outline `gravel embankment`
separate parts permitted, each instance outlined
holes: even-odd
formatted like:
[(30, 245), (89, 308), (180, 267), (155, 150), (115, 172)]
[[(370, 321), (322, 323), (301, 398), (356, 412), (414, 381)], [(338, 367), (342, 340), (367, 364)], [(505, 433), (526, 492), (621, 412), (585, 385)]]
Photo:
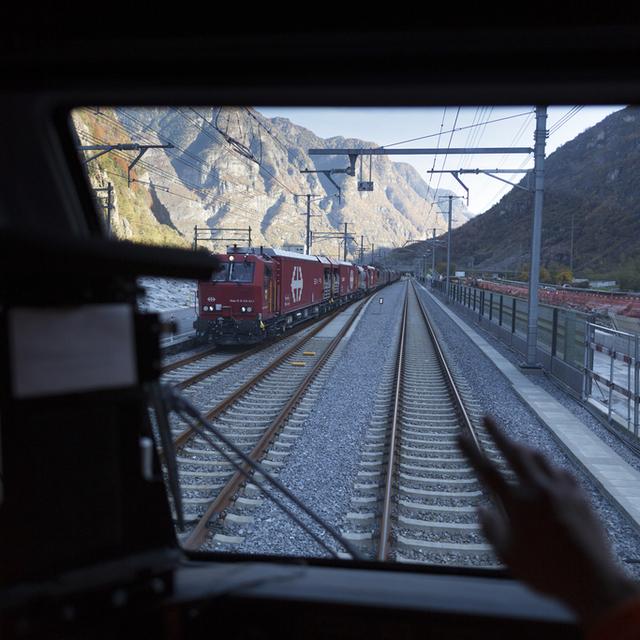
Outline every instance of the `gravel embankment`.
[[(577, 477), (590, 498), (592, 504), (602, 519), (618, 558), (628, 572), (636, 577), (640, 577), (640, 534), (597, 487), (588, 474), (577, 468), (547, 429), (513, 391), (509, 382), (492, 363), (467, 337), (432, 300), (426, 292), (418, 287), (419, 292), (432, 316), (437, 330), (443, 339), (446, 352), (452, 366), (468, 381), (484, 411), (495, 416), (509, 434), (517, 440), (542, 451), (555, 464), (568, 469)], [(560, 391), (553, 383), (541, 377), (532, 378), (583, 420), (588, 427), (600, 432), (607, 442), (615, 440), (593, 417), (568, 396)], [(482, 335), (501, 353), (515, 363), (520, 362), (518, 357), (486, 332), (482, 331)], [(611, 442), (623, 457), (638, 468), (637, 460), (617, 442)]]
[[(396, 328), (401, 318), (401, 303), (404, 283), (398, 283), (381, 291), (368, 306), (350, 338), (330, 364), (332, 368), (327, 383), (321, 391), (315, 405), (302, 425), (303, 431), (293, 447), (279, 478), (299, 499), (338, 530), (343, 513), (349, 511), (349, 502), (360, 459), (361, 447), (373, 408), (373, 403), (384, 365), (390, 353)], [(209, 543), (203, 548), (248, 553), (307, 556), (327, 556), (326, 552), (271, 502), (264, 499), (263, 504), (250, 514), (254, 519), (253, 523), (235, 528), (230, 533), (246, 537), (242, 545), (213, 545)], [(336, 548), (329, 535), (314, 527), (322, 539)], [(384, 305), (378, 303), (378, 297), (384, 297)]]

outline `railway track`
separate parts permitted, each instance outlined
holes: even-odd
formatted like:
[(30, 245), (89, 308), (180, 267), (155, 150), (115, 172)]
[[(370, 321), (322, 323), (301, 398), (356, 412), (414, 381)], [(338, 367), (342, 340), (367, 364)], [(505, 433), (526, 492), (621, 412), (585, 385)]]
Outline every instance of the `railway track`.
[[(237, 354), (231, 351), (220, 351), (215, 345), (200, 352), (162, 366), (161, 371), (161, 383), (173, 385), (180, 389), (185, 389), (254, 355), (263, 351), (276, 344), (308, 329), (313, 327), (318, 321), (317, 319), (311, 319), (297, 325), (291, 330), (283, 335), (263, 342), (251, 348), (246, 348)], [(338, 310), (326, 317), (330, 319), (341, 310)]]
[[(275, 360), (268, 363), (231, 393), (227, 393), (213, 408), (199, 407), (206, 418), (255, 461), (262, 460), (264, 465), (276, 472), (282, 465), (301, 430), (300, 423), (313, 406), (315, 390), (309, 388), (322, 381), (321, 371), (366, 302), (368, 298), (324, 319), (307, 332)], [(245, 517), (226, 512), (235, 501), (243, 508), (250, 508), (255, 502), (255, 487), (227, 460), (202, 438), (187, 428), (178, 420), (172, 420), (171, 425), (177, 457), (185, 521), (189, 529), (182, 534), (182, 543), (185, 548), (194, 550), (199, 548), (215, 528), (214, 537), (224, 543), (230, 540), (220, 529), (225, 515), (230, 522), (241, 522)]]
[(490, 500), (457, 447), (456, 438), (463, 430), (468, 431), (477, 444), (493, 459), (498, 460), (499, 456), (481, 425), (481, 412), (463, 381), (455, 379), (447, 365), (425, 311), (412, 284), (408, 284), (395, 356), (386, 371), (367, 436), (352, 500), (353, 511), (346, 516), (342, 535), (377, 559), (445, 565), (498, 567), (498, 563), (489, 544), (482, 537), (476, 513), (476, 508)]

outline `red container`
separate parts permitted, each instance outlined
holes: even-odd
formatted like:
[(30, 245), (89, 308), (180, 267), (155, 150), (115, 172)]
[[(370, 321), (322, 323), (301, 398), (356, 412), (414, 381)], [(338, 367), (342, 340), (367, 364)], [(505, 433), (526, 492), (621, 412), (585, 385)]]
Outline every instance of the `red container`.
[(278, 308), (280, 312), (285, 314), (318, 304), (323, 301), (324, 276), (325, 269), (331, 266), (322, 263), (318, 257), (299, 254), (277, 250), (268, 249), (268, 253), (277, 267), (277, 290)]

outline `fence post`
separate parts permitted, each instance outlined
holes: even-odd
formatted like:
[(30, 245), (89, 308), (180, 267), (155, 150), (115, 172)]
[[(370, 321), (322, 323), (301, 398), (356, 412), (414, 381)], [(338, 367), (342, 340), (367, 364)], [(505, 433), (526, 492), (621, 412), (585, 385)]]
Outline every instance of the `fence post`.
[(516, 325), (516, 311), (517, 299), (514, 297), (512, 300), (512, 312), (511, 333), (515, 335)]
[(635, 340), (634, 357), (635, 363), (634, 402), (634, 435), (638, 436), (640, 416), (640, 340), (640, 336), (636, 335)]
[(490, 293), (489, 310), (489, 319), (491, 322), (493, 315), (493, 292)]
[(553, 310), (552, 326), (551, 349), (551, 353), (552, 357), (556, 357), (557, 347), (557, 340), (558, 318), (558, 308), (554, 307)]
[(499, 311), (499, 326), (502, 326), (503, 322), (503, 294), (500, 294)]
[[(595, 326), (588, 322), (586, 323), (585, 340), (585, 354), (584, 358), (585, 362), (584, 381), (584, 396), (583, 400), (587, 400), (591, 396), (592, 386), (591, 372), (593, 369), (593, 351), (590, 345), (595, 339)], [(592, 341), (592, 331), (594, 335), (594, 337)]]

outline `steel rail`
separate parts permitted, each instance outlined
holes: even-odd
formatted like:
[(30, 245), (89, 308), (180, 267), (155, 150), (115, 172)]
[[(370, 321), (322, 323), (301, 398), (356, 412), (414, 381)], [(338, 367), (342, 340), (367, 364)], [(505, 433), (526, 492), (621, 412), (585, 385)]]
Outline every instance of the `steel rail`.
[(192, 363), (209, 355), (210, 355), (216, 351), (216, 347), (214, 345), (208, 349), (188, 357), (163, 366), (161, 368), (159, 373), (164, 374), (174, 370)]
[(406, 285), (402, 319), (402, 324), (398, 354), (398, 362), (396, 372), (396, 381), (394, 397), (394, 406), (390, 438), (387, 469), (383, 502), (377, 557), (380, 561), (386, 561), (389, 551), (389, 541), (391, 513), (393, 502), (393, 485), (395, 465), (396, 449), (402, 380), (408, 305), (408, 287)]
[[(238, 363), (251, 356), (262, 351), (288, 337), (295, 335), (318, 322), (322, 322), (327, 317), (332, 317), (352, 304), (359, 300), (355, 300), (330, 312), (328, 316), (320, 318), (311, 318), (294, 326), (291, 331), (276, 337), (270, 338), (253, 347), (238, 354), (188, 378), (174, 385), (177, 388), (182, 390), (210, 376), (222, 371), (231, 366)], [(172, 364), (167, 365), (161, 369), (161, 373), (164, 374), (191, 363), (210, 355), (216, 351), (216, 347), (213, 347), (208, 350), (194, 355)]]
[[(259, 461), (298, 403), (337, 346), (341, 341), (372, 294), (364, 299), (324, 351), (312, 368), (299, 385), (294, 393), (271, 423), (248, 455), (251, 460)], [(197, 550), (203, 543), (208, 532), (207, 526), (214, 516), (223, 512), (231, 503), (238, 490), (246, 481), (246, 474), (249, 470), (249, 465), (245, 463), (241, 470), (237, 470), (214, 499), (182, 545), (186, 550)], [(295, 347), (291, 349), (275, 363), (271, 364), (267, 370), (271, 370), (281, 363), (296, 349), (313, 336), (306, 336)], [(252, 385), (247, 384), (235, 394), (234, 401)], [(225, 401), (226, 408), (233, 403)], [(213, 419), (207, 413), (207, 420)], [(216, 417), (223, 409), (212, 417)], [(330, 320), (335, 318), (336, 313)], [(340, 312), (344, 311), (343, 307)]]
[(391, 529), (392, 513), (395, 503), (395, 493), (396, 463), (402, 426), (401, 422), (403, 378), (406, 367), (408, 323), (409, 319), (409, 295), (415, 296), (422, 319), (433, 348), (438, 366), (441, 371), (452, 405), (461, 427), (469, 433), (473, 443), (478, 449), (482, 450), (480, 443), (451, 371), (423, 303), (412, 280), (411, 285), (406, 288), (398, 350), (393, 400), (393, 410), (389, 433), (387, 439), (389, 443), (385, 474), (385, 479), (377, 540), (376, 560), (388, 561), (391, 549)]
[[(250, 389), (256, 385), (276, 367), (280, 365), (306, 342), (317, 334), (337, 316), (340, 312), (346, 309), (342, 307), (317, 323), (310, 332), (295, 342), (295, 344), (288, 349), (274, 360), (270, 362), (241, 386), (205, 414), (205, 418), (209, 421), (213, 420), (225, 411)], [(182, 447), (188, 442), (194, 433), (190, 427), (183, 431), (174, 439), (174, 448)]]
[(465, 406), (443, 352), (438, 339), (423, 302), (418, 294), (416, 290), (414, 281), (412, 279), (411, 284), (418, 303), (429, 334), (431, 338), (448, 387), (453, 397), (455, 407), (458, 412), (464, 426), (478, 450), (483, 451), (471, 420)]

